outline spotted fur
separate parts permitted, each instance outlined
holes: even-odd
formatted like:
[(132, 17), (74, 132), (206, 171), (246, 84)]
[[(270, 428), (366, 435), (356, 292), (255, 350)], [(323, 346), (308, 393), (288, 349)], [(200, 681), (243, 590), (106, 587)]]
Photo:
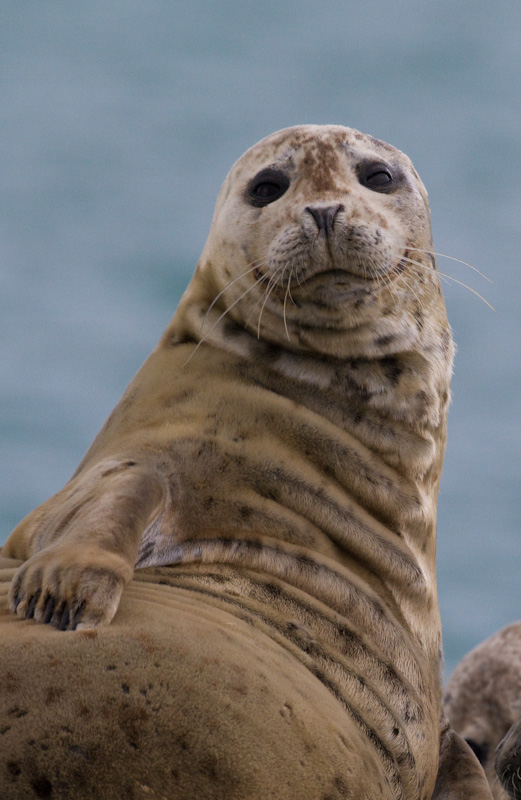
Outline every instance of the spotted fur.
[[(443, 760), (474, 758), (442, 722), (439, 673), (441, 640), (435, 577), (436, 503), (444, 451), (453, 347), (432, 249), (427, 193), (407, 157), (385, 143), (342, 126), (300, 126), (275, 133), (250, 149), (232, 168), (219, 195), (208, 241), (191, 282), (159, 345), (136, 376), (66, 487), (23, 521), (10, 538), (3, 553), (24, 560), (9, 590), (12, 611), (65, 629), (90, 629), (114, 618), (125, 583), (132, 577), (186, 590), (260, 630), (287, 651), (328, 691), (344, 714), (345, 734), (375, 766), (356, 778), (352, 761), (346, 764), (341, 797), (429, 800), (435, 788), (438, 797), (469, 797), (463, 792), (446, 793)], [(474, 796), (482, 799), (478, 766)]]
[(471, 746), (484, 768), (494, 799), (521, 798), (521, 622), (515, 622), (500, 630), (469, 652), (457, 665), (450, 678), (445, 693), (445, 707), (452, 726)]

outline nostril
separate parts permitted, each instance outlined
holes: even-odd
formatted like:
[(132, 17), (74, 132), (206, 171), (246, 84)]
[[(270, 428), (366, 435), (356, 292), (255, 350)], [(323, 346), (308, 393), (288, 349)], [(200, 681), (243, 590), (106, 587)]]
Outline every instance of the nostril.
[(326, 235), (330, 234), (333, 230), (335, 220), (338, 213), (344, 211), (345, 207), (341, 203), (333, 206), (321, 206), (315, 207), (309, 206), (305, 208), (305, 211), (309, 212), (314, 219), (317, 225), (319, 233), (323, 231)]

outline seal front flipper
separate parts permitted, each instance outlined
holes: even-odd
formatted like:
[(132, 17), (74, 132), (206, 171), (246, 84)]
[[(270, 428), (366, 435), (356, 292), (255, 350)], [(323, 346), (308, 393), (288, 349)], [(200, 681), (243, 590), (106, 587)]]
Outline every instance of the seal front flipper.
[(9, 607), (20, 618), (33, 618), (38, 622), (49, 623), (61, 630), (95, 627), (100, 624), (108, 624), (116, 613), (123, 588), (132, 576), (142, 532), (159, 511), (164, 497), (163, 481), (156, 470), (129, 459), (112, 459), (103, 461), (70, 481), (64, 489), (33, 512), (14, 530), (4, 546), (3, 555), (26, 560), (15, 574), (9, 590)]
[(492, 800), (490, 789), (484, 772), (477, 758), (466, 741), (447, 725), (442, 732), (440, 742), (440, 757), (437, 778), (432, 800), (483, 800)]

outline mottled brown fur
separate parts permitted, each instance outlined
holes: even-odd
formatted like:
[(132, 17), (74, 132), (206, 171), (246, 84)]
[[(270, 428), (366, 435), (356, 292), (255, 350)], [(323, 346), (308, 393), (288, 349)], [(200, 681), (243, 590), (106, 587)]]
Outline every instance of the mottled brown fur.
[[(508, 796), (512, 797), (521, 796), (521, 780), (519, 776), (521, 763), (521, 622), (516, 622), (497, 632), (468, 653), (455, 668), (448, 683), (445, 694), (445, 704), (446, 712), (454, 729), (469, 742), (479, 757), (488, 779), (495, 800), (507, 800)], [(507, 795), (506, 788), (511, 794)]]
[[(199, 727), (197, 760), (174, 756), (174, 772), (162, 785), (166, 797), (316, 798), (349, 797), (358, 800), (431, 800), (438, 773), (436, 798), (467, 798), (447, 765), (455, 753), (477, 773), (474, 798), (489, 797), (471, 752), (443, 725), (439, 674), (441, 641), (435, 577), (436, 504), (445, 443), (453, 346), (432, 254), (427, 194), (406, 156), (372, 138), (341, 126), (302, 126), (275, 133), (252, 148), (234, 165), (219, 195), (210, 234), (194, 276), (169, 327), (65, 488), (22, 522), (7, 542), (4, 554), (24, 560), (12, 580), (9, 603), (18, 616), (83, 633), (93, 628), (100, 654), (118, 646), (118, 604), (125, 605), (124, 585), (133, 577), (158, 587), (158, 603), (166, 606), (181, 593), (204, 619), (206, 613), (223, 629), (248, 624), (255, 647), (271, 652), (266, 681), (278, 683), (278, 663), (293, 663), (295, 691), (307, 699), (296, 716), (285, 754), (268, 755), (279, 734), (266, 717), (258, 729), (254, 709), (264, 707), (263, 680), (254, 675), (255, 658), (240, 655), (240, 635), (217, 671), (200, 661), (182, 607), (166, 626), (163, 647), (173, 681), (184, 687), (183, 701), (203, 715), (208, 726), (224, 725), (227, 734), (217, 738)], [(253, 697), (250, 716), (234, 721), (215, 699), (211, 682), (226, 680), (240, 666), (247, 671), (241, 686)], [(255, 177), (268, 168), (286, 184), (276, 201), (265, 203), (252, 195)], [(364, 179), (373, 164), (383, 164), (392, 180), (390, 191), (373, 190)], [(296, 765), (292, 756), (306, 744), (321, 755)], [(274, 706), (288, 719), (295, 700), (283, 702), (284, 687)], [(217, 792), (208, 788), (225, 764), (230, 773)], [(146, 720), (136, 715), (128, 734), (133, 742)], [(204, 789), (189, 789), (188, 775), (207, 782)], [(196, 665), (193, 679), (188, 679), (183, 660)], [(16, 646), (16, 627), (10, 626), (10, 654)], [(47, 629), (31, 627), (37, 644)], [(234, 779), (251, 787), (234, 794)], [(328, 720), (322, 716), (321, 697), (327, 697)]]

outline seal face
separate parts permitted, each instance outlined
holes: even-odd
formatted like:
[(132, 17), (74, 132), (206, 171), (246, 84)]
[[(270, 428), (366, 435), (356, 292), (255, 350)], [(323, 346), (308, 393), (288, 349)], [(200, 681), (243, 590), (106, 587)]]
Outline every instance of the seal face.
[(339, 126), (300, 126), (277, 132), (254, 146), (233, 166), (219, 194), (210, 234), (193, 278), (157, 348), (140, 370), (66, 487), (25, 519), (7, 541), (3, 554), (24, 559), (9, 589), (14, 613), (68, 630), (109, 623), (117, 610), (123, 587), (137, 568), (154, 568), (159, 579), (225, 602), (238, 614), (249, 612), (332, 692), (342, 706), (350, 739), (372, 764), (352, 797), (431, 799), (437, 772), (441, 712), (439, 671), (440, 629), (435, 580), (436, 502), (444, 450), (453, 348), (432, 248), (427, 194), (409, 159), (395, 148), (352, 129)]
[[(209, 239), (194, 280), (208, 296), (185, 312), (193, 321), (192, 335), (198, 342), (202, 320), (207, 334), (222, 313), (253, 336), (297, 353), (332, 356), (338, 358), (388, 356), (405, 351), (418, 340), (418, 327), (425, 323), (425, 302), (434, 289), (439, 292), (438, 278), (428, 253), (432, 248), (426, 192), (408, 159), (392, 147), (352, 130), (333, 126), (304, 126), (272, 135), (246, 153), (232, 169), (220, 193)], [(226, 325), (218, 329), (227, 335)]]

